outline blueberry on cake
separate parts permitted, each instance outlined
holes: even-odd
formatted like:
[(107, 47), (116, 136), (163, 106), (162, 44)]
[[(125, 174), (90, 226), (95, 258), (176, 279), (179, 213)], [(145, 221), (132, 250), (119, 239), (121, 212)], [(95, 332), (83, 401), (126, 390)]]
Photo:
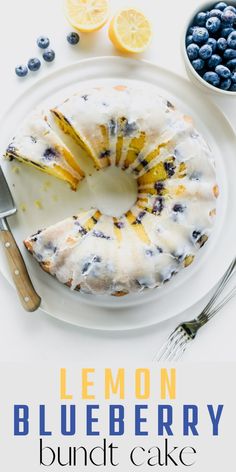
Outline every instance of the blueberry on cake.
[[(159, 96), (154, 87), (134, 84), (129, 86), (118, 84), (95, 87), (82, 90), (51, 110), (56, 123), (64, 133), (69, 135), (86, 150), (88, 159), (92, 159), (94, 164), (99, 171), (109, 166), (117, 166), (130, 175), (137, 183), (138, 190), (136, 202), (128, 211), (119, 217), (106, 215), (95, 209), (75, 215), (26, 239), (24, 243), (42, 268), (72, 289), (91, 294), (102, 294), (120, 296), (156, 288), (170, 280), (174, 274), (187, 267), (193, 262), (199, 250), (207, 241), (211, 233), (216, 212), (216, 201), (219, 192), (217, 184), (213, 157), (207, 144), (194, 127), (191, 119), (183, 114), (164, 98)], [(46, 144), (50, 147), (46, 137), (33, 155), (35, 160), (41, 163)], [(81, 175), (79, 169), (75, 178), (80, 179)], [(72, 165), (74, 178), (76, 172)]]

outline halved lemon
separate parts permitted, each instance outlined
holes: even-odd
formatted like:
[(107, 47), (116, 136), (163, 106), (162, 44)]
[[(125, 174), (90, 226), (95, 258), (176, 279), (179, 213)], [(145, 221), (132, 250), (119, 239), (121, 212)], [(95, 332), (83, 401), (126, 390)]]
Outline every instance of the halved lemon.
[(139, 53), (144, 51), (150, 43), (152, 35), (152, 30), (150, 22), (147, 18), (142, 12), (132, 8), (128, 8), (130, 9), (125, 9), (117, 13), (113, 18), (109, 26), (109, 37), (115, 47), (122, 52)]
[(68, 20), (74, 28), (82, 32), (93, 32), (98, 30), (104, 26), (108, 19), (109, 9), (109, 0), (65, 0), (66, 13)]

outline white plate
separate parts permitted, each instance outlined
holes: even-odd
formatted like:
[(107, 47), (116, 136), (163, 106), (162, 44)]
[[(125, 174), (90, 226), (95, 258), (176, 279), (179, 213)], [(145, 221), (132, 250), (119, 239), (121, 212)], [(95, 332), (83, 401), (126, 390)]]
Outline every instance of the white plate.
[[(72, 214), (80, 208), (87, 205), (87, 198), (82, 184), (81, 189), (74, 194), (63, 183), (25, 166), (4, 162), (3, 168), (19, 210), (17, 214), (9, 220), (16, 239), (23, 253), (33, 281), (42, 298), (42, 310), (59, 319), (83, 327), (96, 329), (119, 330), (138, 328), (154, 324), (176, 315), (193, 305), (213, 287), (221, 276), (235, 253), (236, 193), (235, 177), (236, 173), (236, 161), (235, 157), (236, 141), (232, 128), (222, 113), (190, 83), (176, 75), (147, 62), (114, 57), (102, 57), (82, 61), (62, 69), (41, 80), (20, 97), (11, 107), (1, 122), (0, 147), (4, 151), (18, 125), (31, 110), (40, 104), (54, 105), (75, 91), (84, 83), (97, 82), (101, 80), (128, 82), (130, 79), (155, 85), (161, 94), (175, 103), (180, 109), (193, 116), (196, 126), (203, 134), (213, 150), (217, 167), (218, 180), (221, 191), (218, 208), (215, 230), (209, 242), (200, 252), (194, 264), (176, 276), (167, 284), (159, 289), (147, 292), (142, 295), (128, 296), (122, 298), (90, 296), (72, 292), (48, 275), (44, 273), (23, 247), (22, 240), (27, 236), (37, 230)], [(0, 263), (1, 269), (6, 278), (11, 281), (3, 255), (0, 251)], [(35, 199), (43, 203), (43, 209), (35, 208)], [(19, 174), (13, 172), (16, 166), (20, 168)], [(45, 182), (50, 182), (50, 187), (45, 189)], [(22, 212), (22, 205), (26, 205), (26, 211)]]

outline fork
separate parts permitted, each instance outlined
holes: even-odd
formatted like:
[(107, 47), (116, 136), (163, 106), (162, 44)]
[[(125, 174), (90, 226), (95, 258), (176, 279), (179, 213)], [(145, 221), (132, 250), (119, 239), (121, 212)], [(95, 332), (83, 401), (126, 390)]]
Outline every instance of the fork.
[(226, 271), (219, 283), (213, 295), (198, 317), (190, 321), (183, 322), (176, 327), (154, 358), (154, 360), (161, 362), (170, 361), (178, 361), (183, 355), (189, 343), (194, 340), (199, 330), (215, 316), (236, 294), (236, 285), (217, 303), (216, 303), (225, 288), (235, 273), (236, 271), (236, 257)]

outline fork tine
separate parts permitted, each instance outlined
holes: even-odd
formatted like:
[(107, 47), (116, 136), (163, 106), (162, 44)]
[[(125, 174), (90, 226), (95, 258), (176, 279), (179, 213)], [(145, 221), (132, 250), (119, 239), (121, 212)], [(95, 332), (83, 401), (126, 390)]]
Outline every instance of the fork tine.
[(162, 345), (160, 349), (155, 355), (152, 361), (161, 359), (166, 352), (170, 347), (171, 346), (173, 341), (177, 336), (179, 331), (179, 327), (177, 327), (169, 336), (163, 345)]
[(179, 353), (183, 346), (187, 344), (188, 340), (188, 337), (186, 332), (185, 334), (184, 330), (179, 338), (178, 342), (174, 345), (174, 347), (170, 353), (170, 354), (166, 360), (169, 361), (173, 361), (177, 360)]
[(185, 351), (186, 351), (187, 345), (190, 341), (190, 338), (187, 337), (181, 345), (178, 352), (177, 352), (175, 356), (175, 357), (171, 360), (176, 362), (179, 361), (181, 359)]
[(179, 348), (180, 345), (183, 341), (186, 336), (186, 334), (182, 329), (180, 325), (172, 334), (167, 341), (162, 347), (158, 353), (157, 354), (156, 359), (158, 362), (163, 361), (168, 361), (172, 359), (172, 355), (174, 355)]

